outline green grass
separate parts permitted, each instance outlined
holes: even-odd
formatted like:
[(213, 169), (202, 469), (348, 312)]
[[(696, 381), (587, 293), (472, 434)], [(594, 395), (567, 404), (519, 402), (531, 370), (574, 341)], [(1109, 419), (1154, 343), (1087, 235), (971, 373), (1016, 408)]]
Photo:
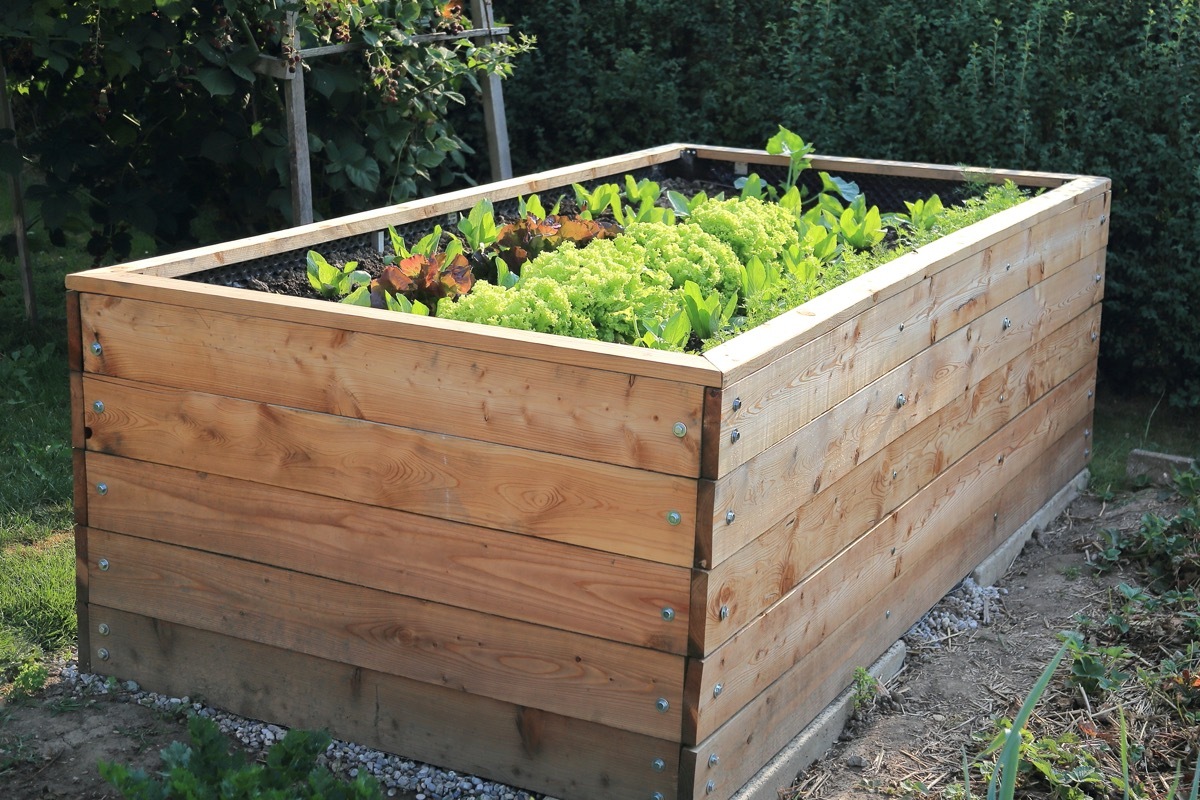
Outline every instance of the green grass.
[(1126, 460), (1131, 449), (1142, 449), (1200, 459), (1200, 415), (1194, 411), (1183, 411), (1170, 407), (1163, 397), (1132, 393), (1122, 393), (1102, 382), (1098, 385), (1094, 418), (1093, 460), (1090, 466), (1092, 488), (1098, 491), (1121, 491), (1134, 488), (1126, 478)]

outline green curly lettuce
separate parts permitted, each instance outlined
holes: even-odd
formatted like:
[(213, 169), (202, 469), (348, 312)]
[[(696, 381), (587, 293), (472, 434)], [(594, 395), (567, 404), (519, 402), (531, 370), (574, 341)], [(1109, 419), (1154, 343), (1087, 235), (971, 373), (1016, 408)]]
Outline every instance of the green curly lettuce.
[(526, 276), (519, 283), (520, 290), (508, 289), (484, 282), (477, 282), (470, 293), (455, 300), (444, 299), (437, 305), (437, 316), (443, 318), (590, 339), (597, 339), (597, 330), (585, 314), (573, 308), (565, 287), (554, 279)]
[(697, 284), (705, 295), (718, 288), (723, 295), (731, 295), (739, 289), (740, 262), (737, 255), (729, 245), (695, 225), (671, 225), (660, 223), (634, 223), (626, 228), (624, 234), (645, 248), (645, 268), (650, 271), (667, 273), (672, 288), (681, 289), (688, 280)]
[(790, 211), (774, 203), (766, 203), (755, 198), (735, 198), (721, 201), (711, 200), (701, 205), (689, 217), (687, 224), (695, 225), (729, 245), (744, 265), (756, 256), (764, 262), (780, 262), (783, 251), (793, 245), (799, 245), (799, 237), (795, 225), (795, 215)]

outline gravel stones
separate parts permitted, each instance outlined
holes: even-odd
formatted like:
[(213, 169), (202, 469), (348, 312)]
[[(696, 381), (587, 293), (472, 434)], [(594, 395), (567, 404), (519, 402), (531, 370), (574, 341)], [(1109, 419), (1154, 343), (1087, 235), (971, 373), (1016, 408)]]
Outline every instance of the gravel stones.
[(1007, 591), (993, 587), (980, 587), (971, 577), (967, 577), (920, 620), (909, 629), (904, 638), (912, 645), (939, 648), (942, 642), (954, 636), (977, 629), (981, 625), (989, 625), (998, 610), (1001, 595)]

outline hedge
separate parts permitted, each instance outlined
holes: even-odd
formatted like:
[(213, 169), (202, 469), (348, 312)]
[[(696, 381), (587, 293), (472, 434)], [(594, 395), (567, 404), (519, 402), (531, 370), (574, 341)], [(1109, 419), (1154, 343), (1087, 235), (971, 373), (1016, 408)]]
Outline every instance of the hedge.
[(497, 14), (540, 42), (505, 88), (514, 161), (519, 170), (547, 167), (675, 140), (758, 147), (781, 123), (816, 142), (820, 151), (842, 155), (1098, 174), (1113, 178), (1114, 190), (1102, 354), (1103, 375), (1111, 385), (1167, 392), (1174, 406), (1200, 407), (1200, 123), (1200, 11), (1195, 0), (1035, 0), (1029, 3), (965, 0), (941, 4), (902, 0), (871, 7), (844, 0), (679, 3), (649, 0), (495, 0)]

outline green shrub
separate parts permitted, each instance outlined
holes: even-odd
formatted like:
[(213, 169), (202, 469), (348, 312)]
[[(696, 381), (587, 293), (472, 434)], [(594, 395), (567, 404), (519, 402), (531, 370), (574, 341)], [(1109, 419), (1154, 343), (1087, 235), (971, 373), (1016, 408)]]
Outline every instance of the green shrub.
[[(496, 0), (497, 13), (539, 38), (539, 50), (506, 89), (515, 162), (525, 168), (549, 166), (676, 140), (757, 148), (780, 122), (838, 155), (1106, 175), (1115, 181), (1101, 363), (1112, 383), (1168, 393), (1175, 406), (1200, 406), (1200, 232), (1200, 73), (1194, 62), (1200, 47), (1200, 7), (1192, 0), (1034, 0), (1029, 3), (923, 3), (908, 0), (873, 6), (868, 14), (849, 0), (686, 3), (613, 0)], [(552, 125), (541, 109), (555, 108)]]

